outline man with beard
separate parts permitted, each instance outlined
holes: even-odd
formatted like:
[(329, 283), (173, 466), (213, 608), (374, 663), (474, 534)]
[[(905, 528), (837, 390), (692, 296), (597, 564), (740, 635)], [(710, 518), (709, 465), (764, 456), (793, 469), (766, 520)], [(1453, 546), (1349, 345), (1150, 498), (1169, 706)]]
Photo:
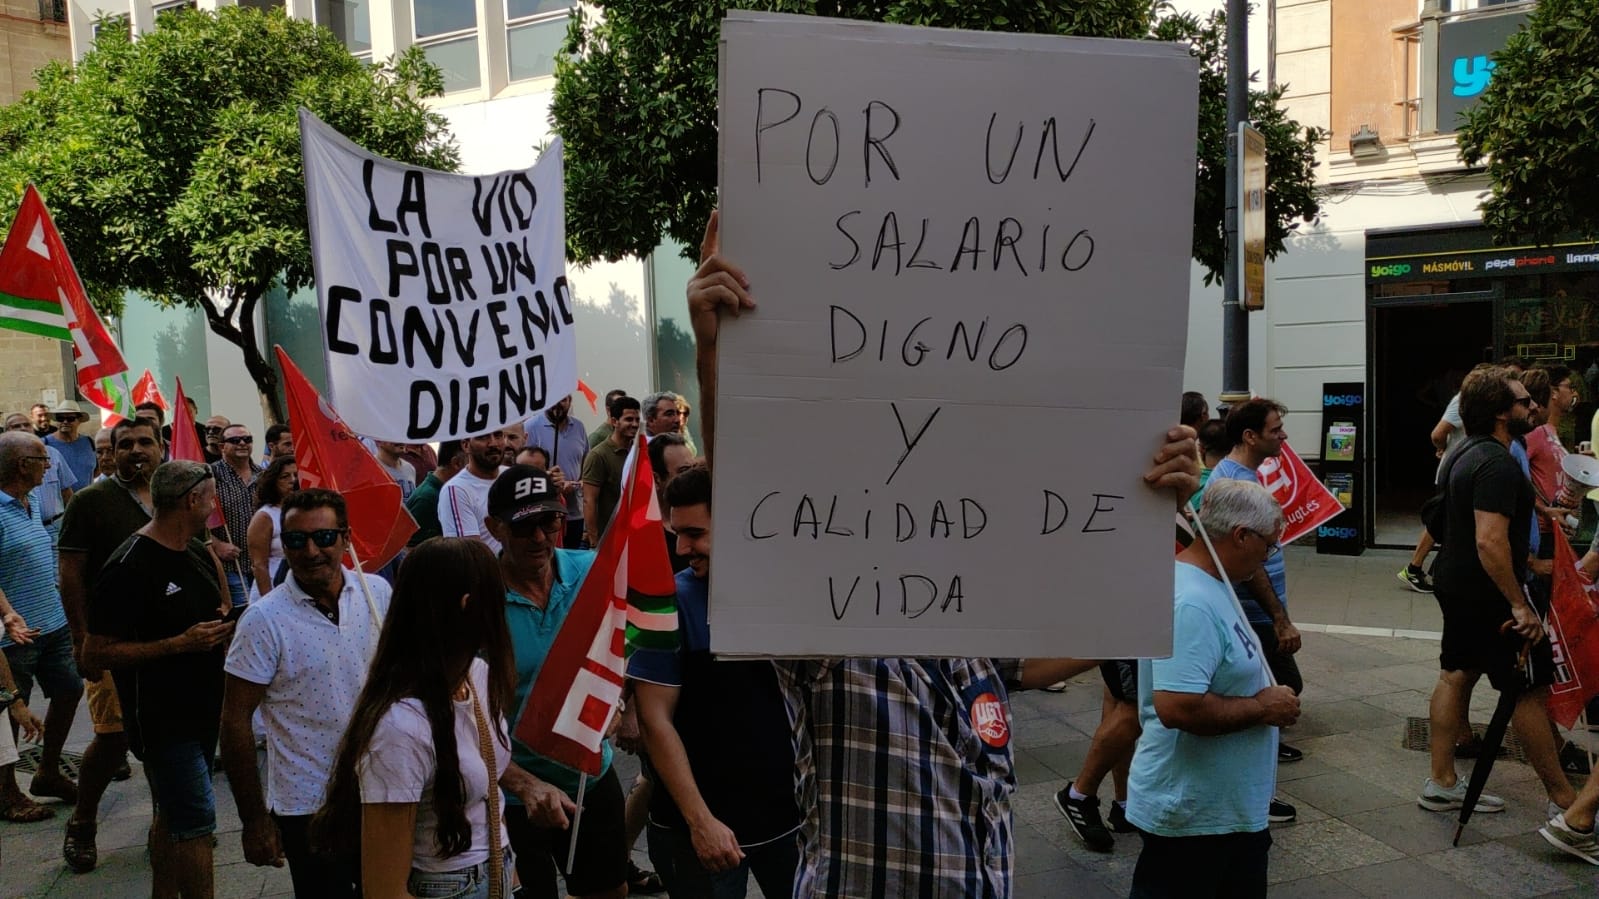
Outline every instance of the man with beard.
[[(1417, 803), (1430, 811), (1445, 812), (1462, 807), (1467, 783), (1456, 776), (1454, 748), (1472, 684), (1484, 673), (1502, 691), (1524, 676), (1516, 659), (1525, 641), (1530, 642), (1530, 682), (1517, 701), (1511, 722), (1548, 795), (1551, 816), (1571, 804), (1575, 795), (1561, 768), (1545, 703), (1554, 674), (1552, 648), (1544, 632), (1540, 610), (1534, 607), (1525, 591), (1532, 526), (1533, 489), (1510, 450), (1513, 439), (1531, 431), (1531, 399), (1525, 387), (1500, 368), (1472, 372), (1461, 385), (1460, 408), (1467, 439), (1445, 459), (1443, 473), (1445, 532), (1433, 582), (1443, 619), (1439, 680), (1430, 699), (1431, 775), (1425, 782)], [(1484, 793), (1476, 805), (1477, 812), (1500, 812), (1505, 808), (1503, 799)]]
[(120, 421), (116, 426), (101, 431), (112, 442), (113, 474), (78, 493), (67, 509), (59, 547), (61, 591), (74, 639), (75, 653), (84, 679), (94, 736), (82, 758), (76, 808), (66, 827), (63, 855), (70, 869), (80, 874), (97, 866), (96, 825), (100, 799), (111, 780), (128, 778), (127, 745), (120, 702), (110, 674), (83, 664), (89, 591), (114, 550), (153, 518), (149, 480), (164, 454), (157, 424), (146, 418)]
[(595, 447), (588, 453), (582, 467), (584, 536), (589, 546), (597, 546), (621, 496), (624, 465), (640, 426), (640, 402), (634, 398), (622, 396), (612, 401), (607, 411), (612, 432), (605, 442)]
[[(570, 414), (572, 398), (570, 394), (526, 423), (525, 446), (543, 447), (554, 456), (546, 467), (555, 466), (568, 478), (581, 473), (588, 449), (587, 434), (583, 423)], [(562, 546), (577, 548), (584, 532), (584, 519), (581, 480), (567, 480), (563, 498), (568, 511), (567, 527)]]
[(437, 511), (442, 535), (449, 537), (473, 537), (481, 540), (497, 554), (501, 548), (501, 542), (485, 529), (484, 522), (488, 514), (488, 492), (501, 470), (505, 447), (503, 429), (465, 439), (463, 444), (467, 457), (466, 467), (440, 488)]

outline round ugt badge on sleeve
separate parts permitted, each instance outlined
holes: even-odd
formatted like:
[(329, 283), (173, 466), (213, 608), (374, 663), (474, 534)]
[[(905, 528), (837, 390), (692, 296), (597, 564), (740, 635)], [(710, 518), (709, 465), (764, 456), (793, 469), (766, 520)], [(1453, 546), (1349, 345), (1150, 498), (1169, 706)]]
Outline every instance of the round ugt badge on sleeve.
[(997, 695), (991, 692), (986, 692), (977, 696), (972, 703), (970, 710), (970, 717), (975, 731), (981, 740), (990, 747), (996, 749), (1004, 748), (1008, 744), (1010, 735), (1005, 707)]

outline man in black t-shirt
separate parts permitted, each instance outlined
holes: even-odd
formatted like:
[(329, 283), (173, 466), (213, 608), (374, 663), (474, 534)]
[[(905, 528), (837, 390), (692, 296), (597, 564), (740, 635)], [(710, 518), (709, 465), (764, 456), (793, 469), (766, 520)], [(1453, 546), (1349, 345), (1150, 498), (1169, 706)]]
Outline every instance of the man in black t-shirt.
[[(1528, 565), (1533, 494), (1530, 482), (1509, 450), (1512, 439), (1530, 431), (1531, 400), (1524, 386), (1499, 368), (1471, 372), (1461, 387), (1460, 410), (1468, 439), (1444, 462), (1446, 532), (1434, 572), (1435, 595), (1443, 615), (1444, 627), (1440, 655), (1441, 674), (1430, 704), (1432, 775), (1425, 783), (1417, 803), (1431, 811), (1460, 809), (1467, 786), (1454, 769), (1454, 748), (1472, 685), (1484, 673), (1498, 690), (1526, 686), (1515, 707), (1512, 725), (1552, 802), (1565, 809), (1575, 796), (1561, 769), (1545, 704), (1553, 673), (1552, 651), (1539, 616), (1548, 612), (1534, 608), (1524, 589)], [(1475, 809), (1480, 812), (1503, 812), (1504, 801), (1484, 793)], [(1517, 662), (1518, 651), (1530, 642), (1530, 675)]]
[(90, 595), (84, 664), (111, 670), (122, 706), (128, 746), (143, 761), (156, 812), (151, 837), (151, 868), (156, 883), (171, 884), (186, 898), (213, 895), (211, 835), (216, 823), (210, 768), (219, 728), (223, 679), (223, 653), (233, 630), (224, 578), (215, 557), (199, 542), (217, 500), (212, 468), (196, 462), (172, 461), (157, 467), (150, 484), (154, 518), (113, 552)]
[(798, 832), (802, 819), (795, 797), (795, 766), (792, 731), (775, 669), (769, 660), (715, 660), (710, 651), (707, 598), (709, 569), (710, 475), (703, 466), (679, 473), (668, 485), (666, 497), (679, 551), (690, 566), (677, 574), (679, 650), (638, 649), (629, 658), (628, 673), (633, 680), (640, 724), (658, 779), (650, 807), (650, 856), (672, 896), (742, 895), (752, 874), (766, 897), (790, 897), (798, 864)]

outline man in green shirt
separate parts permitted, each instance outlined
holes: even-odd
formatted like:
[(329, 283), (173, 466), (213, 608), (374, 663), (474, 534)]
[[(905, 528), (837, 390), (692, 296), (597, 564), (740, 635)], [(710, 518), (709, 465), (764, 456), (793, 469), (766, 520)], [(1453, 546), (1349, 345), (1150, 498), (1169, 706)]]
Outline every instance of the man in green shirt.
[(611, 401), (607, 409), (612, 433), (605, 442), (591, 449), (585, 459), (582, 473), (585, 538), (589, 546), (596, 547), (612, 515), (621, 495), (623, 471), (626, 459), (640, 427), (640, 400), (623, 395)]
[(405, 502), (406, 508), (418, 525), (418, 529), (407, 545), (413, 547), (430, 538), (442, 536), (442, 530), (438, 514), (439, 495), (443, 485), (462, 469), (467, 459), (461, 440), (449, 440), (441, 442), (437, 454), (438, 464), (412, 492)]
[[(611, 436), (613, 427), (608, 418), (602, 421), (588, 437), (588, 445), (591, 450), (607, 441)], [(609, 412), (610, 405), (616, 398), (626, 396), (626, 391), (621, 389), (614, 389), (606, 393), (604, 404), (604, 408)]]

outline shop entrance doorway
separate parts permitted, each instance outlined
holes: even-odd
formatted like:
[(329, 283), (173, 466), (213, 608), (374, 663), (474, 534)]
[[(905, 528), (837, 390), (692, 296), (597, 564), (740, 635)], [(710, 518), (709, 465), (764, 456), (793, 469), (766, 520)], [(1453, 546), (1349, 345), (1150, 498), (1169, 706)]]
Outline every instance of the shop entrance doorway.
[(1419, 508), (1432, 491), (1437, 461), (1429, 436), (1466, 373), (1477, 363), (1495, 359), (1494, 299), (1491, 295), (1440, 302), (1438, 296), (1377, 299), (1372, 309), (1369, 427), (1373, 436), (1367, 450), (1370, 520), (1365, 524), (1375, 546), (1413, 548), (1420, 531)]

